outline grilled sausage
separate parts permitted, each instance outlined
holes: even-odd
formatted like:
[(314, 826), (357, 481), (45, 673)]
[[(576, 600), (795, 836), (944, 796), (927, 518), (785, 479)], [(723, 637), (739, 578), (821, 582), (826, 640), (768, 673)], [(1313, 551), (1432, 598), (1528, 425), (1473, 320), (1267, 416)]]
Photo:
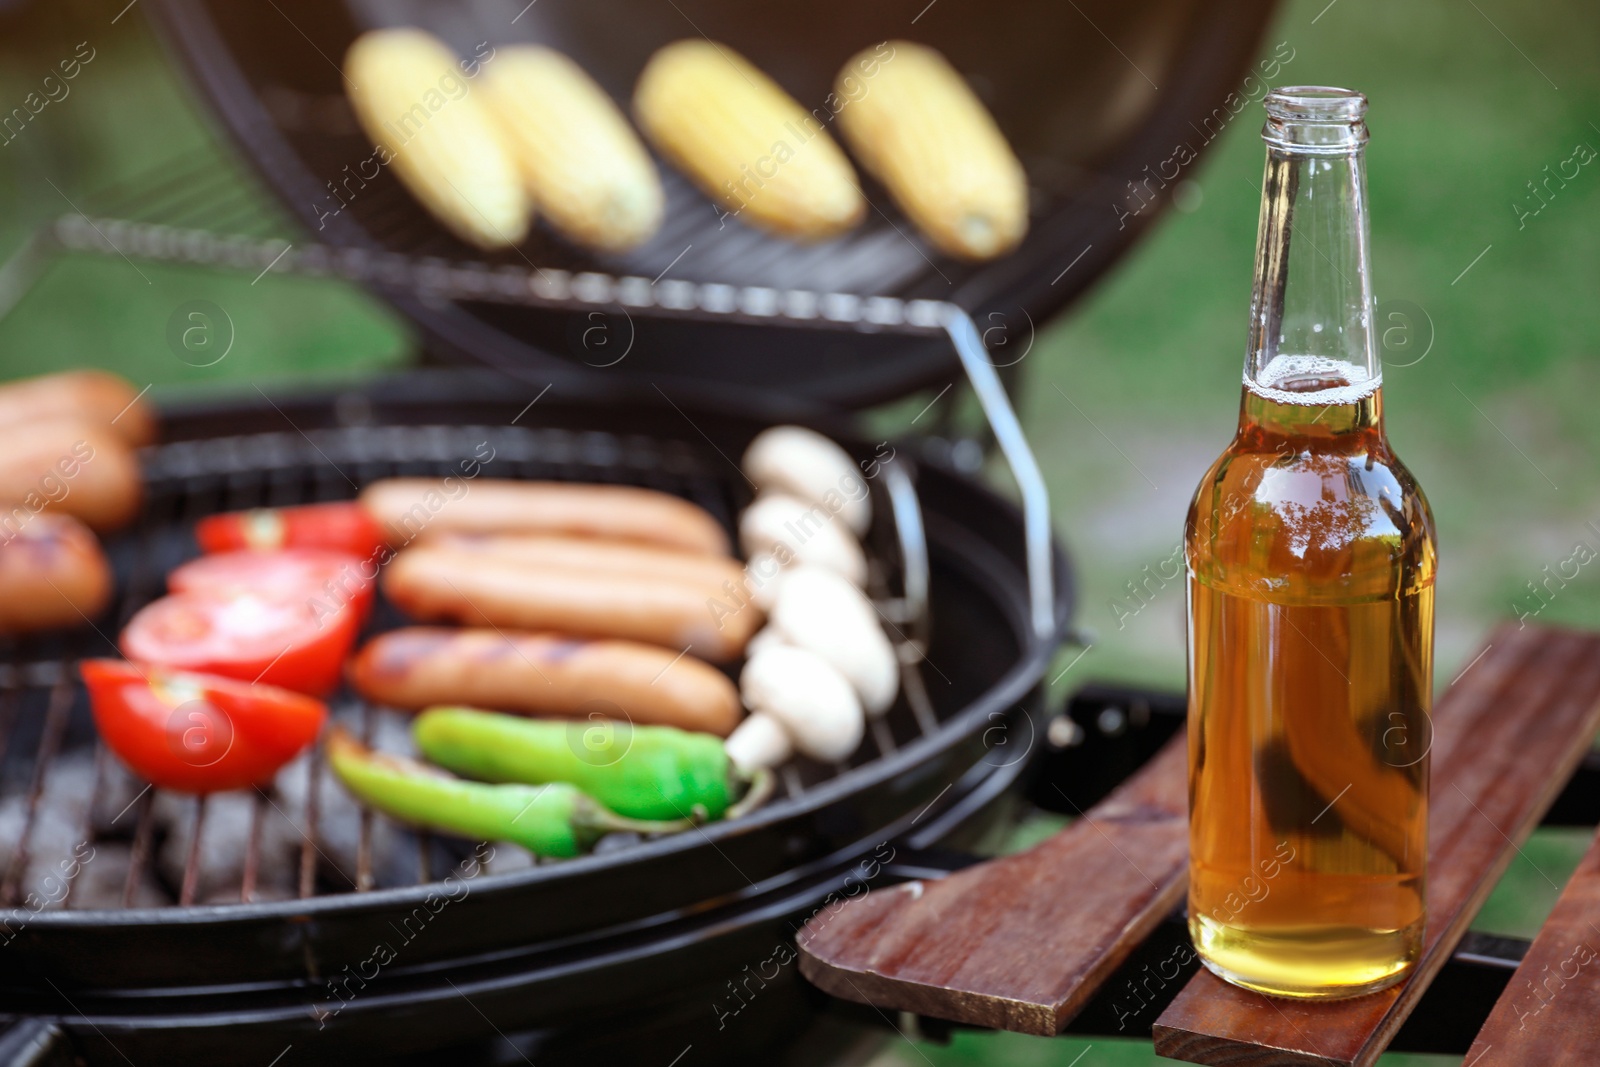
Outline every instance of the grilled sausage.
[(83, 624), (105, 609), (114, 587), (110, 567), (95, 536), (80, 522), (70, 516), (47, 514), (32, 515), (18, 530), (0, 533), (0, 632), (15, 633)]
[(629, 486), (450, 478), (389, 479), (369, 486), (359, 498), (398, 548), (412, 542), (426, 530), (435, 535), (447, 532), (555, 534), (585, 536), (646, 543), (688, 551), (728, 555), (729, 542), (725, 531), (706, 510), (671, 494)]
[(726, 596), (744, 584), (744, 568), (731, 557), (700, 552), (689, 552), (634, 543), (591, 538), (512, 534), (507, 535), (447, 533), (436, 536), (425, 536), (419, 545), (451, 549), (517, 564), (554, 567), (618, 576), (639, 577), (669, 577), (674, 580), (703, 584), (711, 596)]
[(0, 385), (0, 426), (15, 426), (27, 421), (77, 417), (97, 427), (108, 428), (129, 446), (149, 444), (156, 436), (155, 416), (139, 393), (124, 379), (104, 371), (80, 370), (44, 375)]
[(551, 634), (481, 629), (456, 630), (428, 627), (413, 627), (385, 633), (367, 644), (351, 664), (351, 681), (371, 701), (412, 710), (439, 704), (464, 704), (507, 711), (579, 718), (593, 714), (645, 724), (660, 724), (726, 736), (739, 721), (741, 710), (737, 690), (725, 675), (696, 658), (653, 646), (614, 640), (587, 641)]
[(64, 417), (23, 422), (0, 431), (0, 511), (0, 530), (14, 530), (29, 517), (48, 510), (69, 514), (102, 531), (122, 526), (137, 514), (142, 494), (140, 472), (132, 452), (114, 430), (77, 417)]
[(761, 621), (761, 610), (741, 600), (709, 594), (704, 584), (665, 576), (616, 575), (557, 566), (520, 563), (450, 548), (421, 546), (400, 553), (382, 575), (383, 592), (402, 610), (421, 621), (447, 621), (641, 641), (677, 649), (689, 648), (703, 658), (721, 662), (736, 657)]

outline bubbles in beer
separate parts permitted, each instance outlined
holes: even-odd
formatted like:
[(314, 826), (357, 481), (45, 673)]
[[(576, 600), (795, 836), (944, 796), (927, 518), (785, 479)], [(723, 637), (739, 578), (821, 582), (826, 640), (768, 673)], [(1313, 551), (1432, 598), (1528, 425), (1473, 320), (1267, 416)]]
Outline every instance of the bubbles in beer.
[(1245, 387), (1257, 396), (1275, 403), (1318, 406), (1355, 404), (1376, 392), (1382, 385), (1381, 371), (1369, 377), (1366, 367), (1325, 357), (1301, 355), (1281, 355), (1274, 357), (1253, 379), (1247, 369), (1244, 380)]

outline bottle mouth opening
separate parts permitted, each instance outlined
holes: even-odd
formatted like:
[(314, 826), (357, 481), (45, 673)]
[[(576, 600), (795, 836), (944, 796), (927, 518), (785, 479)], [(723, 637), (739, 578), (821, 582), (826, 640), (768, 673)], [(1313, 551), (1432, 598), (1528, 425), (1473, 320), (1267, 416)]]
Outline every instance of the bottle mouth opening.
[(1344, 154), (1357, 150), (1367, 142), (1368, 133), (1363, 119), (1367, 109), (1367, 99), (1364, 94), (1350, 89), (1327, 86), (1293, 86), (1274, 89), (1263, 100), (1268, 119), (1261, 134), (1269, 146), (1300, 154)]

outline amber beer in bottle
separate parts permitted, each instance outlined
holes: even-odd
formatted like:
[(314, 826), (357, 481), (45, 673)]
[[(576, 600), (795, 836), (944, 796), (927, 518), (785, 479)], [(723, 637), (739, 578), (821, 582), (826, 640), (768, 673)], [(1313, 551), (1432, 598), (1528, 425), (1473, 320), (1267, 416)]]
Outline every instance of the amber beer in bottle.
[(1436, 545), (1431, 514), (1416, 481), (1393, 453), (1384, 430), (1381, 368), (1375, 353), (1364, 164), (1366, 99), (1346, 89), (1302, 87), (1277, 89), (1265, 98), (1267, 151), (1240, 415), (1235, 438), (1202, 479), (1187, 517), (1190, 819), (1190, 933), (1205, 966), (1232, 983), (1269, 994), (1308, 998), (1348, 997), (1382, 989), (1404, 977), (1418, 958), (1423, 932)]

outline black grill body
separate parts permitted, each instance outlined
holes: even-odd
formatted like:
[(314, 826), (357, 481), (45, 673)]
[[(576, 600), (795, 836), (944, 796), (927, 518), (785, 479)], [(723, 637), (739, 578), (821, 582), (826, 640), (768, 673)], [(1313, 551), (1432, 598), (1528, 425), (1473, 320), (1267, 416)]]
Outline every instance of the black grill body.
[[(1, 986), (8, 1011), (59, 1019), (95, 1063), (112, 1046), (172, 1063), (223, 1063), (245, 1034), (294, 1043), (333, 1059), (363, 1048), (394, 1054), (458, 1042), (482, 1031), (481, 1009), (503, 1029), (562, 1029), (577, 1015), (702, 991), (712, 1021), (712, 990), (763, 961), (829, 893), (859, 891), (899, 855), (970, 835), (996, 816), (1025, 751), (1009, 741), (1040, 734), (1039, 684), (1056, 636), (1036, 634), (1029, 618), (1019, 513), (986, 489), (928, 462), (914, 464), (932, 564), (931, 637), (921, 673), (929, 705), (919, 711), (905, 695), (887, 717), (887, 737), (869, 739), (846, 767), (797, 762), (786, 774), (788, 790), (751, 817), (672, 837), (623, 843), (588, 857), (471, 879), (470, 890), (422, 920), (416, 916), (464, 848), (421, 837), (418, 881), (357, 892), (317, 869), (301, 899), (115, 910), (71, 908), (13, 917)], [(426, 372), (338, 395), (258, 397), (170, 412), (164, 442), (144, 454), (149, 490), (144, 518), (109, 546), (120, 576), (117, 617), (80, 633), (16, 646), (11, 660), (13, 729), (3, 769), (6, 783), (45, 781), (53, 762), (95, 742), (71, 664), (84, 656), (113, 654), (107, 639), (136, 608), (161, 592), (165, 571), (194, 553), (192, 521), (218, 509), (344, 498), (375, 478), (450, 471), (485, 440), (496, 450), (484, 473), (499, 477), (577, 479), (647, 485), (693, 498), (729, 524), (749, 492), (731, 460), (766, 422), (762, 417), (628, 402), (609, 393), (548, 395), (534, 405), (497, 377)], [(1073, 601), (1069, 568), (1058, 552), (1057, 622), (1064, 627)], [(354, 724), (384, 713), (342, 695), (335, 712)], [(798, 1009), (806, 1000), (791, 974), (766, 1000)], [(881, 453), (884, 443), (839, 438), (862, 458)], [(148, 801), (133, 840), (148, 862)], [(381, 602), (372, 625), (379, 630), (403, 621)], [(396, 957), (373, 969), (375, 947), (387, 943)], [(287, 812), (316, 836), (315, 812)], [(898, 462), (914, 462), (915, 443), (899, 444)], [(894, 552), (877, 530), (870, 536), (885, 559)]]

